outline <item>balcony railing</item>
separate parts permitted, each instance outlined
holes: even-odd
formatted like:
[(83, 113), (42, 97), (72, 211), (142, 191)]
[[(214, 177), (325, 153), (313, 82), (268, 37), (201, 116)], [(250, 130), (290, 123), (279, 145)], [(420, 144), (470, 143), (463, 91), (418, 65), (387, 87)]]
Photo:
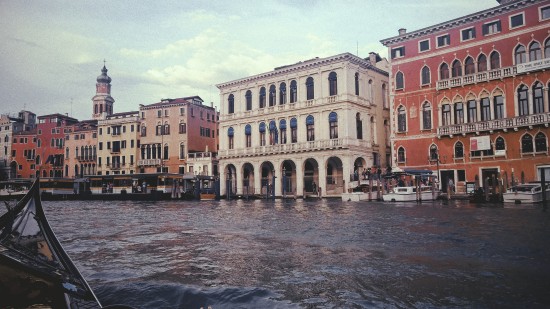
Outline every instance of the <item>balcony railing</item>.
[(237, 111), (231, 114), (220, 115), (220, 120), (229, 120), (243, 118), (247, 118), (255, 116), (268, 115), (276, 111), (282, 111), (314, 107), (317, 106), (330, 105), (341, 102), (350, 102), (367, 106), (369, 106), (373, 103), (371, 101), (360, 96), (348, 94), (339, 94), (334, 96), (322, 97), (309, 100), (303, 100), (293, 103), (279, 104), (275, 106), (267, 106), (263, 108), (258, 108), (248, 111)]
[(96, 161), (97, 157), (98, 156), (92, 155), (94, 156), (87, 155), (89, 156), (76, 156), (76, 159), (80, 161)]
[(516, 66), (501, 68), (489, 71), (476, 73), (467, 75), (438, 81), (436, 88), (437, 90), (446, 89), (471, 84), (488, 81), (513, 76), (517, 74), (517, 70)]
[(187, 158), (187, 159), (189, 162), (198, 161), (210, 161), (214, 157), (212, 153), (210, 152), (200, 152), (196, 153), (188, 153)]
[(140, 159), (142, 160), (138, 160), (137, 163), (138, 166), (159, 166), (161, 163), (161, 159)]
[(302, 152), (318, 150), (328, 150), (338, 148), (352, 148), (350, 147), (365, 149), (371, 149), (370, 143), (364, 140), (360, 140), (348, 138), (337, 138), (335, 139), (330, 139), (311, 141), (296, 143), (279, 144), (236, 149), (220, 150), (218, 154), (220, 158), (235, 156), (256, 156), (270, 154), (278, 154), (292, 152)]
[(550, 122), (550, 113), (542, 113), (540, 114), (535, 114), (510, 118), (490, 120), (481, 122), (458, 124), (443, 126), (438, 128), (438, 136), (463, 134), (486, 131), (516, 129), (520, 127), (540, 125), (548, 126)]

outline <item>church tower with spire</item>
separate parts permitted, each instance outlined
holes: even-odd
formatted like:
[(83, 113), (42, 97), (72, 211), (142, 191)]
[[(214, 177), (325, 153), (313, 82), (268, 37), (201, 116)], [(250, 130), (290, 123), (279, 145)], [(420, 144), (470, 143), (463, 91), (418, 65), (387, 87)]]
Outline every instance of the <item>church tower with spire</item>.
[(106, 116), (113, 115), (113, 108), (114, 100), (111, 96), (111, 78), (107, 74), (107, 69), (104, 63), (102, 70), (102, 74), (97, 77), (96, 90), (96, 95), (92, 98), (93, 102), (93, 110), (92, 119), (102, 119)]

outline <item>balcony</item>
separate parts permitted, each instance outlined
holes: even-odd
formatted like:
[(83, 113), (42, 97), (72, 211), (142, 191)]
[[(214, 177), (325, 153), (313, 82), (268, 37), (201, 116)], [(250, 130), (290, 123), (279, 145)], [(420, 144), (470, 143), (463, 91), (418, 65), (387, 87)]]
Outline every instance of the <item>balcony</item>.
[(248, 111), (237, 111), (231, 114), (220, 115), (220, 120), (222, 121), (233, 120), (243, 118), (248, 118), (256, 116), (270, 115), (275, 112), (290, 111), (300, 109), (308, 109), (308, 108), (335, 104), (340, 103), (348, 102), (365, 106), (370, 107), (372, 103), (371, 101), (360, 96), (347, 94), (338, 94), (338, 95), (322, 97), (309, 100), (302, 100), (294, 103), (278, 104), (274, 106), (267, 106), (263, 108), (258, 108)]
[(489, 71), (481, 72), (467, 75), (438, 81), (436, 88), (437, 90), (448, 89), (461, 86), (494, 80), (497, 80), (502, 78), (515, 76), (517, 74), (517, 69), (516, 65), (511, 67), (501, 68)]
[(96, 161), (97, 157), (98, 156), (92, 155), (94, 156), (87, 155), (89, 156), (76, 156), (76, 159), (79, 161)]
[(549, 126), (550, 120), (550, 113), (542, 113), (540, 114), (535, 114), (510, 118), (492, 120), (480, 122), (459, 124), (444, 126), (438, 128), (438, 136), (451, 136), (460, 134), (464, 135), (468, 133), (477, 133), (485, 131), (503, 130), (505, 132), (510, 129), (517, 131), (521, 127), (530, 127), (540, 125)]
[(161, 159), (140, 159), (142, 160), (138, 160), (137, 163), (138, 166), (160, 166), (161, 164)]
[(190, 162), (207, 161), (211, 161), (214, 157), (212, 153), (210, 152), (199, 152), (197, 153), (188, 153), (187, 160)]
[(359, 149), (366, 150), (371, 149), (370, 143), (364, 140), (360, 140), (348, 138), (338, 138), (336, 139), (330, 139), (311, 141), (296, 143), (279, 144), (236, 149), (220, 150), (218, 154), (220, 158), (251, 156), (259, 156), (283, 154), (288, 153), (303, 152), (320, 151), (338, 149)]
[(121, 168), (121, 164), (119, 163), (112, 163), (114, 164), (110, 164), (112, 165), (110, 166), (112, 170), (117, 170)]

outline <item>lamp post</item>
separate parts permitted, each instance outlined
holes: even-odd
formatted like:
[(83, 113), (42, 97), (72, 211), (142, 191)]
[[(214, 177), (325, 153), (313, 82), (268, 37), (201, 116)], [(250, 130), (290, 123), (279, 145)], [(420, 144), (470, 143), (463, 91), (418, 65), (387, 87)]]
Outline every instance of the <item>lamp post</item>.
[(272, 170), (272, 198), (274, 201), (275, 197), (275, 182), (276, 178), (275, 174), (275, 170)]

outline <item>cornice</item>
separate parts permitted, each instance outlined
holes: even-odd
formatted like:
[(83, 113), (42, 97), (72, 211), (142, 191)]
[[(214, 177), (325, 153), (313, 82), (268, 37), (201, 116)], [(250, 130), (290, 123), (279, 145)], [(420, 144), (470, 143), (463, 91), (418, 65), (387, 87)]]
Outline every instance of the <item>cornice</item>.
[(371, 64), (370, 61), (351, 54), (352, 53), (343, 53), (337, 55), (325, 58), (315, 58), (289, 65), (281, 66), (276, 68), (272, 71), (251, 76), (223, 83), (217, 84), (216, 87), (221, 90), (221, 89), (233, 86), (246, 84), (279, 76), (283, 76), (292, 73), (320, 67), (339, 62), (346, 61), (361, 66), (385, 76), (389, 76), (389, 73)]
[(526, 7), (545, 0), (518, 0), (505, 5), (501, 5), (488, 9), (474, 13), (458, 18), (408, 33), (381, 40), (379, 41), (385, 46), (390, 46), (399, 43), (404, 42), (428, 35), (443, 31), (449, 29), (454, 28), (477, 21), (489, 19), (494, 16), (498, 16), (521, 7)]

